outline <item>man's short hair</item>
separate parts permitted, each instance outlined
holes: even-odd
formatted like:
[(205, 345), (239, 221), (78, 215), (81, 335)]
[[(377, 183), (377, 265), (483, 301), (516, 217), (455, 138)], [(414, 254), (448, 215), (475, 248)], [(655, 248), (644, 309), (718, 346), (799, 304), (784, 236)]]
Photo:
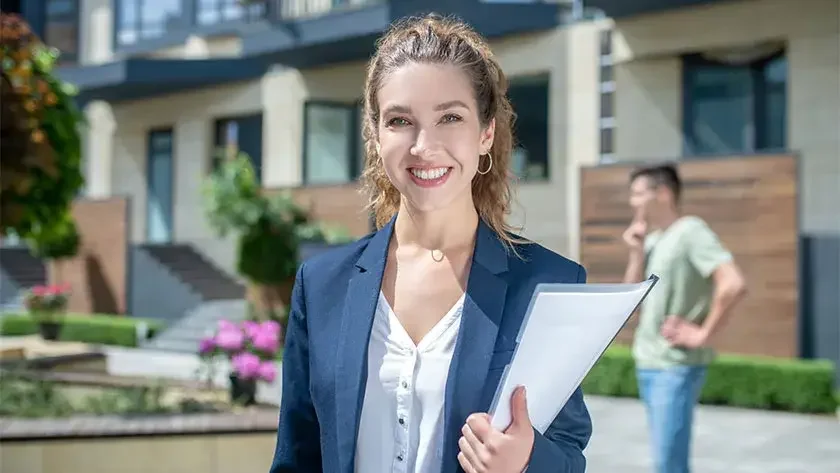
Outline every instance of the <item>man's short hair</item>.
[(631, 173), (630, 178), (631, 183), (640, 177), (646, 177), (651, 180), (654, 187), (664, 186), (668, 188), (673, 194), (676, 202), (680, 200), (682, 188), (682, 183), (675, 165), (671, 164), (661, 164), (652, 166), (638, 168)]

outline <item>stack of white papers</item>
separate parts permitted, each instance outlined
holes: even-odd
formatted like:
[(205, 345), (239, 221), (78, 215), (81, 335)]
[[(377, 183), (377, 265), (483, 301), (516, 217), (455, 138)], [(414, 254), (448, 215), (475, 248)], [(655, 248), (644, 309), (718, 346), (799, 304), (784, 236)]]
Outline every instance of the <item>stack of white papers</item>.
[(659, 279), (656, 275), (647, 280), (637, 284), (542, 284), (537, 286), (520, 331), (515, 352), (503, 375), (490, 410), (493, 427), (503, 431), (511, 424), (510, 399), (517, 386), (524, 385), (527, 391), (527, 402), (531, 423), (538, 432), (544, 433), (578, 386)]

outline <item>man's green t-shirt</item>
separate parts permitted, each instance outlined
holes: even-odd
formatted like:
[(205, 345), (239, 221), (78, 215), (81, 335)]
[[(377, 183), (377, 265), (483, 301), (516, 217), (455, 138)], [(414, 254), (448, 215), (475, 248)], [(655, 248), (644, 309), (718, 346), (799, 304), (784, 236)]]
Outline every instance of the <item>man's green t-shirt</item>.
[(641, 308), (633, 345), (633, 354), (638, 368), (660, 369), (678, 365), (706, 365), (714, 359), (714, 353), (711, 348), (689, 349), (672, 346), (660, 333), (662, 324), (669, 315), (676, 315), (697, 324), (702, 323), (709, 311), (713, 294), (712, 274), (718, 266), (733, 259), (731, 253), (724, 248), (717, 236), (702, 219), (694, 216), (683, 216), (664, 230), (653, 232), (645, 237), (645, 272), (647, 277), (654, 273), (661, 279), (647, 297)]

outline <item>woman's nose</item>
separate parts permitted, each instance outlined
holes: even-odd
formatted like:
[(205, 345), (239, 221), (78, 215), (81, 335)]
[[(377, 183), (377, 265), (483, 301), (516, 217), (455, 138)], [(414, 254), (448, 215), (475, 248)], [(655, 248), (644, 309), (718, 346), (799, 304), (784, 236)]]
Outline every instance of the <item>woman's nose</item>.
[(425, 129), (420, 129), (417, 134), (414, 144), (411, 149), (411, 153), (417, 156), (421, 156), (431, 150), (433, 146), (433, 138), (429, 132)]

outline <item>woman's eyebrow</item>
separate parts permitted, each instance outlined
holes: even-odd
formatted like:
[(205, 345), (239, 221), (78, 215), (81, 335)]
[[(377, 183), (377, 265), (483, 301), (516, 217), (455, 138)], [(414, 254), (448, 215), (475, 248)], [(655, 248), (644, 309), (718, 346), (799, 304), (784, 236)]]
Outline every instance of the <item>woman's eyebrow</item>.
[[(434, 111), (440, 111), (460, 107), (465, 109), (469, 109), (469, 106), (461, 100), (453, 100), (441, 103), (435, 106)], [(382, 114), (394, 113), (411, 114), (411, 109), (409, 106), (397, 104), (390, 104), (383, 110)]]
[(388, 106), (383, 110), (383, 114), (392, 113), (396, 113), (411, 114), (411, 108), (404, 105), (393, 104)]
[(463, 107), (461, 108), (469, 109), (469, 107), (463, 102), (459, 100), (452, 100), (438, 104), (435, 108), (436, 111), (440, 111), (458, 107)]

